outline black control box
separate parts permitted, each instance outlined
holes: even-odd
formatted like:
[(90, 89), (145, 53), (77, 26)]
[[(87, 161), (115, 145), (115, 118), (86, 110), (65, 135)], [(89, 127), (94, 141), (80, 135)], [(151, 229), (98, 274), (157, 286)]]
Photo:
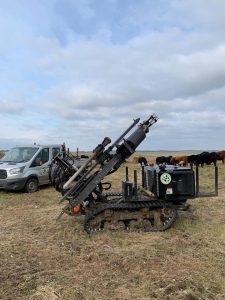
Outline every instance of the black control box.
[(145, 184), (146, 188), (154, 194), (157, 198), (162, 199), (167, 199), (171, 201), (184, 200), (195, 197), (195, 179), (194, 172), (191, 168), (174, 166), (172, 165), (155, 165), (153, 166), (147, 166), (144, 168)]

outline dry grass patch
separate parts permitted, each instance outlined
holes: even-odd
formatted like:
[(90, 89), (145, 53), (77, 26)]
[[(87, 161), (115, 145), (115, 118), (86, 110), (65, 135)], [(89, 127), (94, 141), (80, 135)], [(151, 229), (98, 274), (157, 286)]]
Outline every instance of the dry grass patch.
[[(32, 194), (0, 192), (0, 268), (0, 299), (26, 299), (34, 300), (57, 299), (168, 299), (225, 299), (225, 217), (224, 166), (220, 165), (220, 196), (216, 198), (203, 198), (190, 201), (192, 206), (190, 212), (180, 212), (178, 220), (170, 230), (160, 233), (127, 233), (115, 232), (92, 235), (91, 239), (83, 230), (81, 218), (71, 218), (65, 215), (58, 223), (54, 220), (60, 211), (60, 207), (57, 203), (58, 195), (51, 187), (42, 188), (36, 193)], [(125, 169), (121, 168), (117, 173), (111, 175), (109, 179), (113, 181), (113, 189), (118, 190), (121, 186), (121, 180), (125, 175)], [(127, 163), (131, 169), (139, 168), (135, 165)]]

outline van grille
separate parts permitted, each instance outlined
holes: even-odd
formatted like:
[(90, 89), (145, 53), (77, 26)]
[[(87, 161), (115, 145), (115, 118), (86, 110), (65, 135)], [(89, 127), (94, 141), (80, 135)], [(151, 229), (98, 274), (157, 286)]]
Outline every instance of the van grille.
[(0, 179), (6, 179), (7, 178), (7, 174), (6, 170), (1, 170), (0, 168)]

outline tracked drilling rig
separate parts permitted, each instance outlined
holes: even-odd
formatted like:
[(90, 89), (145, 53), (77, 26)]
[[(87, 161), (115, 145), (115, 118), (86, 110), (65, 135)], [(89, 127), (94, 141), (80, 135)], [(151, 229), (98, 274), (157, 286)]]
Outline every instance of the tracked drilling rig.
[[(78, 214), (84, 215), (84, 229), (88, 232), (110, 230), (147, 231), (162, 231), (167, 229), (175, 222), (178, 210), (184, 208), (186, 200), (195, 196), (195, 187), (194, 172), (192, 169), (172, 166), (147, 166), (142, 168), (142, 185), (138, 187), (137, 180), (137, 172), (134, 170), (134, 182), (129, 181), (128, 168), (126, 168), (125, 180), (123, 181), (121, 190), (117, 192), (110, 192), (111, 182), (103, 182), (105, 177), (117, 171), (120, 166), (131, 156), (146, 137), (150, 127), (159, 120), (156, 115), (151, 115), (146, 121), (139, 123), (140, 119), (136, 119), (129, 127), (116, 141), (111, 144), (110, 138), (106, 137), (93, 151), (92, 156), (88, 159), (84, 165), (79, 168), (75, 167), (73, 156), (65, 151), (54, 159), (51, 165), (49, 173), (50, 179), (56, 190), (63, 194), (60, 202), (67, 201), (67, 203), (61, 212), (60, 216), (65, 213), (71, 216)], [(126, 139), (125, 136), (138, 124), (137, 128)]]

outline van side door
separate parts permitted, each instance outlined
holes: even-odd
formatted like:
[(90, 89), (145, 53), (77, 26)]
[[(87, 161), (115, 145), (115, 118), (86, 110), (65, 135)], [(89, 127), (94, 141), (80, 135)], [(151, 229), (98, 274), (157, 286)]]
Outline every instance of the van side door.
[(46, 184), (50, 182), (48, 172), (49, 174), (50, 157), (49, 148), (47, 147), (41, 150), (34, 159), (30, 166), (30, 168), (34, 168), (35, 172), (38, 176), (39, 184)]

